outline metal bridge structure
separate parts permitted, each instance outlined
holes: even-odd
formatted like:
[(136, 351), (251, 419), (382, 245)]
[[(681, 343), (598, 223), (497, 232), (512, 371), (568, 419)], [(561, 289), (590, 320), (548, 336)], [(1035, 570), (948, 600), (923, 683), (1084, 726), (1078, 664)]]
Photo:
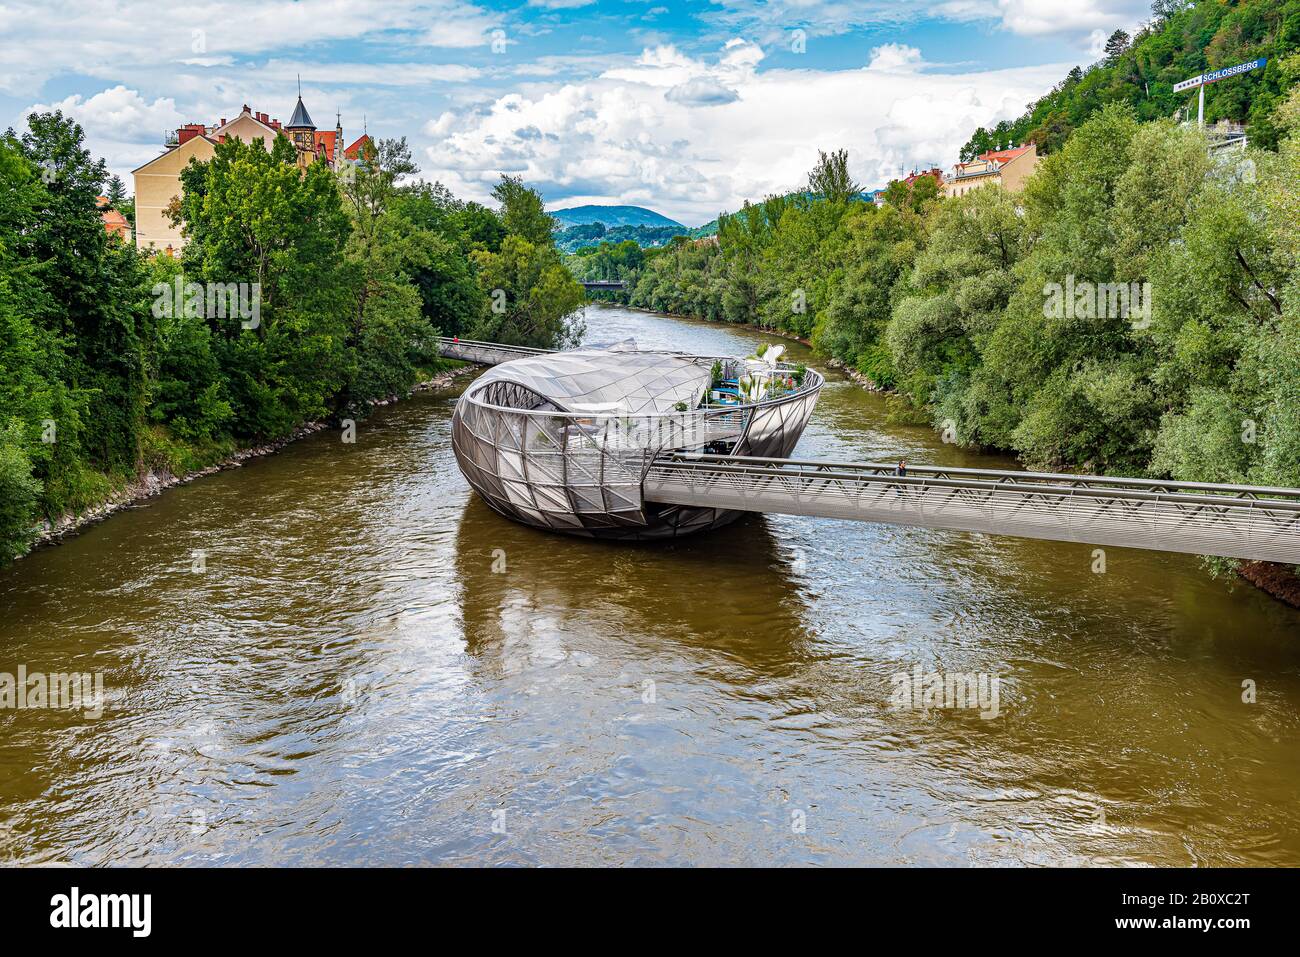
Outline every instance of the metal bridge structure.
[(626, 283), (622, 280), (593, 280), (591, 281), (580, 281), (580, 283), (587, 291), (600, 290), (615, 290), (625, 288)]
[(525, 356), (542, 355), (552, 351), (542, 349), (463, 339), (456, 337), (438, 337), (439, 352), (442, 357), (483, 365), (494, 365)]
[[(656, 455), (644, 465), (640, 494), (645, 503), (667, 507), (792, 514), (1059, 541), (1300, 564), (1300, 489), (1169, 481), (1152, 479), (930, 466), (908, 466), (901, 476), (893, 464), (681, 453)], [(546, 351), (459, 340), (441, 340), (440, 349), (447, 356), (488, 365)]]

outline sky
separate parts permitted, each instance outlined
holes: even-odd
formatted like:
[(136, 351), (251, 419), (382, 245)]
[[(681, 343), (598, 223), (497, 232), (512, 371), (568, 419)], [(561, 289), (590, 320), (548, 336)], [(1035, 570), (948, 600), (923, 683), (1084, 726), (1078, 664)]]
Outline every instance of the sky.
[(1116, 27), (1132, 32), (1149, 14), (1149, 0), (527, 0), (521, 2), (305, 0), (0, 0), (0, 123), (20, 129), (30, 111), (60, 109), (83, 125), (88, 147), (133, 189), (130, 171), (161, 153), (164, 133), (188, 122), (214, 123), (235, 116), (243, 104), (286, 121), (293, 111), (300, 76), (304, 102), (318, 127), (332, 129), (339, 115), (349, 143), (364, 130), (377, 137), (407, 137), (424, 179), (441, 181), (461, 198), (485, 201), (502, 174), (519, 175), (555, 209), (591, 203), (644, 205), (692, 227), (751, 200), (801, 187), (820, 150), (846, 148), (854, 176), (869, 189), (914, 168), (949, 167), (975, 128), (1018, 116), (1071, 68), (1098, 60), (1103, 41)]

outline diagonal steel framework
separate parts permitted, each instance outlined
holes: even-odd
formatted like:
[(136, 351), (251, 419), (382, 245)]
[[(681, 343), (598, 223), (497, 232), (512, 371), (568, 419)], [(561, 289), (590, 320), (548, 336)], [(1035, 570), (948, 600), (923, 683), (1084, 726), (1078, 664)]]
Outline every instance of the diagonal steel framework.
[[(1300, 490), (1131, 478), (922, 466), (909, 467), (904, 477), (888, 464), (793, 460), (769, 455), (788, 452), (789, 438), (798, 436), (812, 411), (812, 401), (783, 403), (742, 413), (710, 414), (702, 424), (709, 441), (745, 436), (738, 456), (620, 451), (617, 443), (556, 419), (556, 428), (537, 428), (536, 413), (512, 413), (497, 421), (469, 419), (465, 435), (477, 435), (481, 446), (507, 450), (493, 471), (480, 466), (474, 454), (462, 456), (472, 485), (495, 492), (525, 518), (544, 517), (551, 527), (564, 527), (557, 514), (577, 527), (599, 523), (628, 526), (635, 538), (653, 509), (679, 533), (720, 523), (729, 514), (750, 511), (795, 514), (1300, 564)], [(442, 338), (439, 350), (447, 357), (490, 365), (549, 351), (492, 343)], [(527, 406), (519, 397), (503, 396), (505, 405)], [(526, 474), (528, 463), (540, 472)]]
[(443, 357), (485, 365), (494, 365), (525, 356), (545, 354), (554, 350), (549, 350), (448, 337), (438, 337), (439, 352)]
[(1066, 541), (1300, 564), (1300, 490), (1109, 477), (917, 466), (898, 477), (891, 465), (747, 457), (671, 455), (658, 458), (647, 471), (643, 493), (646, 500), (671, 505), (808, 515)]

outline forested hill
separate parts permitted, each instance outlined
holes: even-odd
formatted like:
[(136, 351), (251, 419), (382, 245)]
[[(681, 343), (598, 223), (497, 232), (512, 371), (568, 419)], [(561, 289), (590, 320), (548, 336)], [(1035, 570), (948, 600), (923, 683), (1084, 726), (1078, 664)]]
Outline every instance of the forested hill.
[(628, 226), (673, 227), (684, 232), (686, 228), (680, 223), (645, 207), (624, 205), (587, 205), (551, 211), (551, 216), (557, 221), (559, 228), (590, 224), (598, 222), (608, 227)]
[(645, 249), (664, 245), (675, 236), (690, 232), (684, 227), (674, 225), (664, 226), (616, 226), (608, 228), (601, 221), (557, 230), (553, 233), (556, 246), (563, 252), (572, 253), (580, 249), (606, 244), (616, 244), (626, 241), (632, 241)]
[(1063, 81), (1016, 120), (977, 130), (961, 152), (963, 161), (1001, 144), (1036, 142), (1043, 153), (1058, 152), (1071, 132), (1107, 103), (1128, 103), (1141, 121), (1169, 117), (1190, 104), (1195, 111), (1196, 90), (1174, 93), (1174, 84), (1205, 72), (1267, 57), (1268, 66), (1206, 87), (1206, 123), (1223, 119), (1247, 123), (1251, 142), (1268, 149), (1276, 148), (1279, 134), (1271, 119), (1287, 87), (1280, 59), (1300, 48), (1300, 0), (1154, 0), (1151, 19), (1132, 38), (1117, 30), (1107, 45), (1107, 56), (1087, 69), (1073, 68)]

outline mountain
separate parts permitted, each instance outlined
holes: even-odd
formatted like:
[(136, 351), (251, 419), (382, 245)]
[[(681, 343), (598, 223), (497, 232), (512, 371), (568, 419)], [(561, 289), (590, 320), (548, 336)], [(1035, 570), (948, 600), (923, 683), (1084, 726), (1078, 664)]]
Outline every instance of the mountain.
[(607, 227), (630, 226), (673, 227), (683, 230), (687, 229), (683, 225), (645, 207), (617, 205), (585, 205), (565, 209), (551, 210), (550, 214), (562, 228), (599, 222), (604, 223)]
[(573, 226), (556, 230), (553, 235), (558, 248), (567, 253), (573, 253), (580, 249), (607, 243), (614, 245), (630, 240), (643, 248), (651, 248), (665, 245), (674, 237), (688, 232), (685, 227), (671, 226), (615, 226), (607, 229), (602, 222)]

